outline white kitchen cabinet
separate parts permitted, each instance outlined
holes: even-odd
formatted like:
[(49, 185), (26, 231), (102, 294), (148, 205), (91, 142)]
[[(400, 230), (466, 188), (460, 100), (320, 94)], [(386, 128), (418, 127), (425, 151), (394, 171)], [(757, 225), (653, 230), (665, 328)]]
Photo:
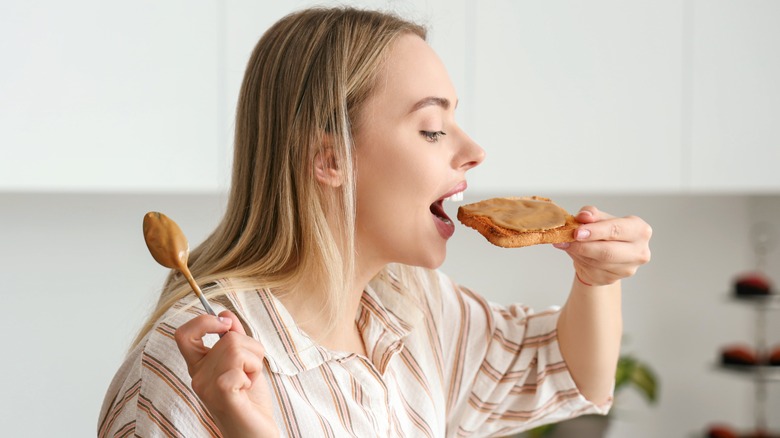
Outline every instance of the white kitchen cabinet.
[(0, 191), (87, 192), (181, 192), (185, 191), (212, 192), (220, 189), (226, 179), (223, 142), (220, 137), (218, 91), (219, 68), (218, 1), (191, 2), (186, 0), (117, 2), (91, 0), (49, 1), (3, 2), (0, 6), (0, 138)]
[(707, 0), (692, 2), (691, 19), (693, 29), (691, 82), (690, 185), (694, 191), (765, 193), (780, 191), (780, 79), (780, 2), (771, 0)]
[(430, 26), (429, 41), (447, 66), (459, 96), (458, 121), (487, 152), (487, 160), (470, 174), (471, 191), (514, 194), (597, 193), (761, 193), (780, 191), (780, 131), (776, 127), (780, 118), (780, 47), (780, 3), (772, 0), (546, 1), (491, 0), (450, 2), (443, 0), (283, 1), (230, 0), (111, 3), (92, 0), (0, 3), (0, 192), (222, 192), (229, 182), (236, 100), (247, 60), (260, 35), (281, 16), (302, 7), (319, 4), (346, 4), (391, 10)]
[(487, 151), (486, 162), (472, 172), (471, 185), (475, 190), (526, 195), (553, 193), (678, 191), (682, 188), (681, 117), (682, 76), (682, 3), (675, 0), (613, 1), (601, 0), (584, 2), (575, 0), (537, 2), (509, 0), (486, 0), (474, 5), (475, 35), (473, 44), (474, 124), (472, 135)]

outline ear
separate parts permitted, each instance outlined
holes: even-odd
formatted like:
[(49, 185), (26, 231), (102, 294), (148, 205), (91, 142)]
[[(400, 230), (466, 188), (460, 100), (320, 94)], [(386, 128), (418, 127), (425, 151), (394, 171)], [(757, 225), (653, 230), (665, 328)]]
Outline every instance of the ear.
[(340, 187), (343, 183), (343, 176), (337, 164), (334, 151), (332, 147), (328, 144), (326, 142), (316, 154), (314, 158), (314, 173), (318, 182), (324, 185), (332, 187)]

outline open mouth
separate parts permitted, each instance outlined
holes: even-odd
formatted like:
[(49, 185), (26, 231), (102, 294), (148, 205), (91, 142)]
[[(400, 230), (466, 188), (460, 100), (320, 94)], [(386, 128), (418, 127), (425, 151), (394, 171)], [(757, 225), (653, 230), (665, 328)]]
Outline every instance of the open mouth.
[(443, 206), (443, 202), (445, 198), (442, 198), (430, 205), (430, 210), (433, 215), (438, 219), (446, 224), (452, 224), (451, 220), (445, 212)]
[(457, 186), (452, 190), (431, 204), (429, 208), (434, 217), (434, 221), (437, 229), (442, 238), (448, 239), (455, 233), (455, 226), (452, 220), (446, 213), (443, 206), (444, 201), (447, 200), (457, 201), (463, 199), (463, 192), (466, 188), (465, 181)]

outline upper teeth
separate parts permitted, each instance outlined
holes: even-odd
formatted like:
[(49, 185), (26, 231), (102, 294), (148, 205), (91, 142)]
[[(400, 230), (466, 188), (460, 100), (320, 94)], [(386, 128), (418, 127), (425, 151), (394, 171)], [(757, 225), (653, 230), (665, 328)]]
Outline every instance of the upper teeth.
[(444, 199), (447, 201), (451, 201), (455, 202), (462, 201), (463, 199), (463, 192), (458, 192)]

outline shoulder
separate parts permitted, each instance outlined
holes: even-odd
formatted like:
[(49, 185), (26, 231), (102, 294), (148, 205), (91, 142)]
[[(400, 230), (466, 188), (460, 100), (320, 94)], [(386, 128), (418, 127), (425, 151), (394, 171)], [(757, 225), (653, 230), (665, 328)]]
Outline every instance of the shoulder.
[(190, 305), (187, 299), (179, 302), (165, 313), (143, 339), (127, 356), (115, 375), (105, 397), (99, 418), (98, 436), (112, 436), (121, 431), (146, 436), (163, 436), (167, 435), (200, 436), (219, 433), (212, 418), (191, 388), (191, 382), (186, 363), (180, 353), (173, 337), (177, 328), (194, 317), (205, 312)]

